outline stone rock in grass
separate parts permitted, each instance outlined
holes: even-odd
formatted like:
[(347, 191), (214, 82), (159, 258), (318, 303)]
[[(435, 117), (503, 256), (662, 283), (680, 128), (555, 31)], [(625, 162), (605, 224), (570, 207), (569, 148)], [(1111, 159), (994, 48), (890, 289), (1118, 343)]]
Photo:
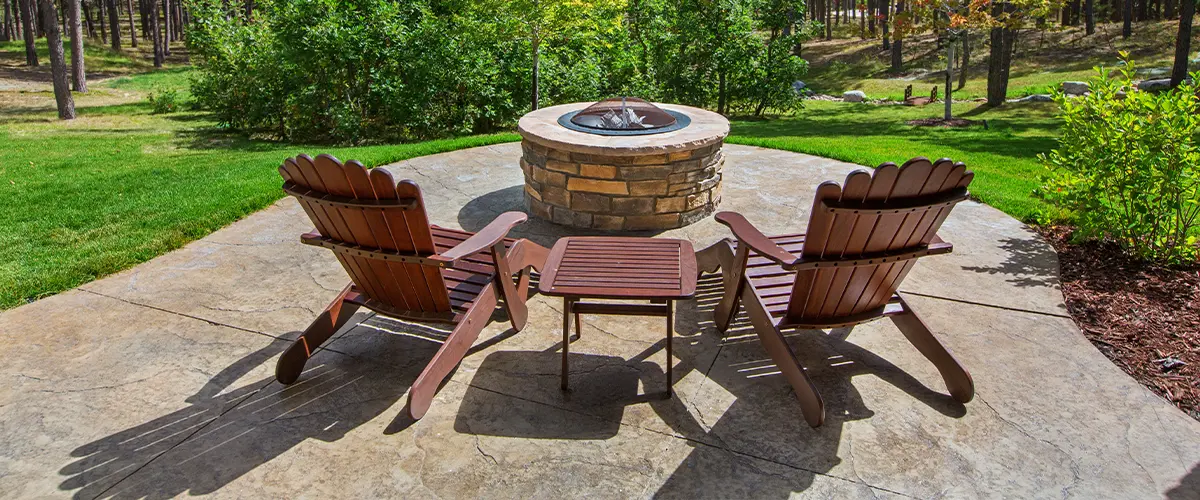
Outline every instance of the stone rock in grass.
[(1017, 102), (1021, 103), (1030, 102), (1053, 102), (1053, 97), (1048, 94), (1034, 94), (1018, 99), (1010, 100), (1010, 102)]
[(842, 98), (844, 102), (864, 102), (866, 99), (866, 95), (863, 91), (853, 90), (851, 91), (847, 91), (843, 93)]
[(1171, 89), (1170, 83), (1170, 79), (1155, 79), (1153, 80), (1144, 80), (1138, 83), (1137, 88), (1142, 91), (1153, 92), (1159, 92)]
[(1062, 83), (1062, 89), (1065, 94), (1076, 96), (1086, 94), (1089, 90), (1089, 85), (1087, 82), (1075, 81), (1066, 81)]

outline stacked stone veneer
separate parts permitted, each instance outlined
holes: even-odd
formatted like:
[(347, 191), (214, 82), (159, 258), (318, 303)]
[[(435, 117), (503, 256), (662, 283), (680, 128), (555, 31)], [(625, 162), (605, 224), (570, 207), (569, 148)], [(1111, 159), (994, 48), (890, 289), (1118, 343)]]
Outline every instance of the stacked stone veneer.
[(605, 230), (645, 230), (678, 228), (695, 222), (714, 212), (721, 199), (721, 179), (724, 160), (721, 141), (694, 149), (639, 155), (607, 155), (573, 152), (552, 148), (526, 139), (522, 143), (523, 155), (520, 163), (525, 175), (525, 196), (532, 214), (562, 225)]

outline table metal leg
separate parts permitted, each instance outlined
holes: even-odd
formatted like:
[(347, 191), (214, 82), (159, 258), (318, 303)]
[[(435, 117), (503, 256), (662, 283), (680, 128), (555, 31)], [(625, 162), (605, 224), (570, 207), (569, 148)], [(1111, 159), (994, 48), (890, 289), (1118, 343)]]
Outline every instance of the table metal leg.
[(666, 391), (666, 397), (670, 398), (673, 392), (672, 387), (673, 380), (672, 371), (673, 363), (672, 350), (673, 328), (673, 309), (674, 301), (667, 301), (666, 305), (667, 307), (666, 320), (667, 324), (666, 347), (666, 380), (667, 384)]
[(562, 363), (561, 370), (561, 389), (564, 391), (568, 390), (568, 377), (569, 371), (568, 362), (570, 338), (570, 322), (572, 314), (572, 300), (568, 298), (564, 298), (563, 327)]

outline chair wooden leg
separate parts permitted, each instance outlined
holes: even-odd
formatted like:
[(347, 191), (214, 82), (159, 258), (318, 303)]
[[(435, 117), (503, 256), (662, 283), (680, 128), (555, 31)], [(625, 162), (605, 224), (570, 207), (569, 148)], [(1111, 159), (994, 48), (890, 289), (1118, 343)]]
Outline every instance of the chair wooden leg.
[(750, 287), (745, 287), (743, 302), (748, 312), (750, 320), (764, 347), (780, 371), (790, 383), (800, 403), (803, 416), (809, 425), (814, 428), (823, 424), (825, 416), (823, 399), (788, 345), (783, 335), (771, 320), (769, 315)]
[[(530, 269), (541, 271), (548, 256), (548, 250), (527, 240), (518, 240), (506, 253), (502, 243), (498, 243), (493, 249), (493, 256), (497, 269), (497, 280), (500, 298), (509, 316), (513, 328), (518, 331), (524, 328), (527, 321), (528, 313), (526, 302), (528, 297), (530, 277)], [(512, 275), (515, 271), (520, 275), (516, 283), (512, 283)]]
[(744, 274), (745, 268), (749, 255), (748, 247), (744, 245), (734, 251), (732, 241), (725, 239), (698, 253), (696, 258), (705, 260), (708, 266), (714, 259), (722, 270), (723, 286), (722, 298), (714, 310), (714, 323), (719, 332), (725, 332), (728, 328), (737, 311), (742, 290), (746, 288)]
[(290, 384), (295, 382), (303, 371), (306, 362), (318, 348), (345, 324), (359, 307), (359, 304), (344, 301), (351, 290), (352, 285), (348, 284), (281, 356), (277, 363), (276, 372), (276, 379), (283, 384)]
[(902, 301), (905, 312), (890, 317), (894, 323), (910, 342), (928, 359), (934, 364), (943, 378), (951, 395), (959, 402), (966, 403), (972, 400), (974, 395), (974, 387), (972, 379), (969, 373), (936, 338), (916, 313), (908, 305)]
[(410, 390), (408, 404), (409, 415), (415, 420), (422, 418), (429, 408), (433, 398), (443, 381), (461, 361), (488, 322), (497, 304), (495, 285), (488, 284), (477, 298), (475, 302), (456, 326), (413, 384)]

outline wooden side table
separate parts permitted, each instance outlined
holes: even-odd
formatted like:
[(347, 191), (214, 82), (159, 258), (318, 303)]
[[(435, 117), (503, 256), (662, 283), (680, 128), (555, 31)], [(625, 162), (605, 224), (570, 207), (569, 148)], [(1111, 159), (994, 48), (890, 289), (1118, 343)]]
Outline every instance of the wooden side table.
[[(539, 284), (541, 294), (564, 297), (561, 388), (568, 391), (568, 361), (571, 315), (575, 315), (577, 335), (581, 334), (580, 314), (655, 316), (666, 317), (667, 397), (671, 396), (672, 368), (673, 304), (675, 300), (691, 298), (695, 293), (697, 280), (697, 265), (692, 244), (686, 240), (630, 237), (566, 237), (558, 240), (551, 250)], [(628, 301), (649, 301), (649, 304), (638, 304), (603, 302), (586, 302), (587, 299), (612, 299)]]

